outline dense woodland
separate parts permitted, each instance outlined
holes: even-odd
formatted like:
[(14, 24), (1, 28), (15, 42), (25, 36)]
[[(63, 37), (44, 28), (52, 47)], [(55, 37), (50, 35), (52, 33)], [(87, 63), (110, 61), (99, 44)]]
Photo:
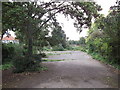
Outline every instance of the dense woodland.
[[(98, 12), (102, 10), (102, 9), (99, 5), (94, 2), (66, 2), (62, 1), (64, 2), (38, 2), (40, 3), (34, 2), (3, 2), (2, 5), (3, 6), (2, 13), (2, 25), (3, 27), (2, 36), (9, 30), (11, 30), (15, 32), (17, 37), (20, 41), (20, 43), (18, 44), (14, 44), (10, 43), (6, 44), (3, 43), (2, 47), (3, 47), (2, 51), (3, 59), (3, 65), (7, 63), (12, 62), (12, 66), (16, 67), (15, 68), (15, 72), (32, 71), (38, 70), (39, 69), (42, 56), (46, 56), (41, 52), (44, 50), (56, 50), (60, 51), (65, 50), (81, 50), (86, 52), (92, 55), (97, 59), (107, 62), (110, 64), (115, 64), (113, 65), (119, 66), (120, 62), (120, 55), (119, 57), (120, 49), (120, 38), (119, 40), (120, 34), (120, 29), (119, 25), (120, 19), (120, 15), (119, 8), (115, 9), (115, 10), (111, 7), (112, 8), (109, 12), (109, 14), (105, 17)], [(73, 24), (77, 29), (80, 33), (81, 32), (83, 28), (88, 28), (89, 30), (87, 38), (81, 37), (79, 41), (69, 41), (66, 35), (56, 18), (58, 13), (62, 14), (66, 17), (70, 16), (70, 17), (76, 21)], [(72, 46), (70, 45), (75, 45), (80, 46), (76, 48), (78, 49), (72, 48)], [(92, 23), (92, 19), (95, 19), (94, 23)], [(119, 4), (116, 5), (119, 7)], [(48, 34), (51, 33), (51, 35)]]

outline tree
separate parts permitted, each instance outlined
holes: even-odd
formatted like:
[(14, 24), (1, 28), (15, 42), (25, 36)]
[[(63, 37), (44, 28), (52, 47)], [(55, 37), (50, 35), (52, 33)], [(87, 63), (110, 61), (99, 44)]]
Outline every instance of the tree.
[[(101, 55), (105, 58), (106, 58), (109, 63), (114, 64), (120, 64), (120, 57), (119, 55), (120, 51), (119, 47), (120, 48), (120, 23), (119, 25), (120, 19), (120, 15), (119, 8), (114, 10), (110, 10), (110, 13), (106, 16), (108, 17), (103, 17), (101, 14), (101, 17), (96, 20), (92, 26), (89, 31), (89, 35), (87, 39), (87, 44), (89, 48), (89, 50), (92, 54), (94, 52), (95, 54), (95, 52), (100, 54)], [(120, 7), (119, 4), (118, 7), (119, 7)]]
[(62, 44), (62, 45), (65, 49), (67, 46), (66, 39), (67, 41), (66, 35), (62, 29), (63, 28), (59, 25), (59, 21), (58, 23), (56, 18), (53, 18), (54, 22), (52, 25), (53, 25), (51, 34), (52, 36), (49, 40), (49, 42), (51, 46), (55, 46), (61, 44)]
[[(38, 50), (41, 54), (41, 50), (42, 51), (44, 46), (48, 46), (49, 44), (48, 37), (49, 39), (48, 33), (49, 35), (49, 30), (47, 29), (42, 29), (44, 30), (40, 30), (33, 38), (33, 42), (34, 40), (33, 45), (36, 49), (37, 52)], [(35, 50), (34, 49), (34, 51), (35, 51)]]
[(36, 34), (40, 33), (38, 32), (47, 28), (48, 28), (50, 23), (54, 23), (53, 17), (57, 17), (56, 16), (57, 13), (61, 13), (65, 15), (66, 16), (70, 16), (73, 20), (74, 18), (75, 22), (74, 24), (77, 29), (80, 29), (81, 32), (81, 28), (86, 27), (90, 27), (91, 23), (91, 20), (93, 17), (96, 18), (99, 16), (98, 11), (102, 10), (100, 9), (102, 8), (93, 2), (61, 2), (57, 3), (50, 1), (52, 2), (39, 2), (39, 4), (36, 3), (38, 2), (34, 2), (28, 1), (30, 2), (2, 2), (3, 9), (2, 16), (3, 14), (2, 18), (3, 28), (3, 35), (4, 33), (4, 32), (10, 29), (11, 30), (19, 32), (25, 39), (25, 41), (28, 47), (28, 56), (30, 60), (33, 54), (33, 40), (34, 36), (40, 36)]
[(80, 44), (84, 45), (85, 43), (85, 38), (83, 37), (81, 37), (79, 41), (79, 45)]

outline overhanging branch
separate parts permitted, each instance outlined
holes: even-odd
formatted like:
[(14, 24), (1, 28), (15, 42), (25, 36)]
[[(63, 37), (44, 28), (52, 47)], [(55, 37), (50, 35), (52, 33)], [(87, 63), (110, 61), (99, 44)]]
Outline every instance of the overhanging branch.
[[(53, 14), (43, 23), (41, 25), (39, 28), (42, 28), (53, 16), (61, 11), (65, 9), (66, 8), (62, 9), (61, 9), (56, 12)], [(36, 32), (40, 30), (38, 30), (34, 32), (33, 33), (33, 34), (38, 33)]]

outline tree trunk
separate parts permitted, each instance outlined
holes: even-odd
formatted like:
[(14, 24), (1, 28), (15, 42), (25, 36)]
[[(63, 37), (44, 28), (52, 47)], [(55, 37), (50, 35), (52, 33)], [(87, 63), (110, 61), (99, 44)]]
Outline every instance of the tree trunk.
[(33, 54), (33, 39), (31, 27), (31, 25), (28, 21), (27, 31), (26, 34), (27, 38), (26, 36), (28, 48), (27, 52), (28, 50), (28, 58), (32, 56)]
[(33, 44), (32, 35), (29, 34), (28, 37), (29, 35), (28, 40), (28, 55), (30, 58), (33, 54)]
[[(28, 34), (27, 32), (28, 38), (27, 36), (28, 40), (28, 58), (31, 58), (33, 54), (33, 42), (32, 29), (32, 25), (29, 17), (27, 21), (28, 22), (27, 25), (28, 25), (27, 28)], [(32, 12), (31, 13), (32, 10), (29, 3), (28, 4), (28, 14), (31, 18)]]
[(32, 68), (33, 64), (32, 62), (33, 58), (32, 60), (33, 56), (33, 42), (32, 35), (29, 29), (28, 31), (28, 38), (27, 36), (28, 40), (28, 55), (27, 53), (28, 63), (29, 63), (28, 66), (29, 69)]

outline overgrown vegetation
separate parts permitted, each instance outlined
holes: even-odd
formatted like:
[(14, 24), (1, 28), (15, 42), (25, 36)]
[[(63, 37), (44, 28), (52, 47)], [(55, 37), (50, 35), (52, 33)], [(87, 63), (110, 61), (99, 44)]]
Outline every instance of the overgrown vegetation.
[(9, 62), (10, 63), (8, 63), (1, 65), (0, 66), (0, 70), (5, 70), (9, 69), (13, 67), (13, 64)]
[(27, 54), (27, 50), (25, 48), (23, 44), (19, 44), (7, 43), (3, 43), (2, 46), (2, 56), (3, 54), (2, 61), (3, 61), (1, 66), (3, 70), (6, 69), (8, 69), (14, 66), (15, 68), (15, 70), (13, 71), (17, 72), (30, 71), (30, 70), (32, 71), (37, 70), (35, 69), (41, 66), (39, 65), (41, 61), (41, 56), (42, 58), (43, 54), (42, 55), (36, 54), (38, 55), (34, 54), (33, 55), (31, 59), (31, 60), (32, 61), (28, 60), (28, 56), (25, 54)]
[[(59, 23), (56, 18), (57, 15), (56, 14), (60, 13), (66, 16), (66, 17), (69, 16), (73, 19), (75, 20), (74, 25), (77, 29), (77, 30), (81, 32), (81, 28), (86, 27), (90, 27), (92, 18), (96, 18), (99, 17), (98, 11), (102, 10), (101, 9), (101, 7), (95, 3), (93, 2), (67, 2), (69, 3), (63, 2), (65, 1), (59, 3), (51, 1), (49, 2), (39, 2), (39, 4), (36, 2), (28, 1), (30, 2), (2, 2), (2, 8), (3, 6), (2, 13), (2, 23), (3, 27), (2, 38), (6, 31), (11, 30), (15, 32), (17, 36), (17, 37), (20, 41), (20, 44), (23, 45), (22, 49), (19, 49), (17, 53), (14, 53), (14, 50), (17, 50), (17, 48), (9, 47), (11, 48), (7, 48), (3, 51), (7, 52), (8, 50), (8, 52), (5, 57), (4, 55), (4, 61), (2, 62), (8, 61), (10, 61), (6, 59), (13, 59), (13, 63), (16, 69), (16, 72), (21, 72), (29, 70), (35, 70), (35, 68), (39, 67), (39, 63), (41, 56), (39, 56), (39, 55), (43, 49), (44, 46), (53, 46), (53, 50), (65, 50), (63, 49), (67, 47), (66, 39), (67, 41), (66, 36)], [(52, 36), (49, 36), (50, 29), (54, 31), (52, 31)], [(11, 50), (8, 49), (12, 49), (13, 50), (13, 54)]]
[[(119, 57), (120, 49), (120, 17), (120, 11), (118, 7), (116, 10), (111, 10), (108, 16), (105, 17), (97, 13), (101, 10), (101, 7), (95, 3), (93, 2), (71, 2), (67, 3), (63, 2), (58, 3), (52, 2), (40, 2), (39, 5), (35, 2), (3, 2), (3, 13), (2, 11), (3, 16), (2, 21), (3, 25), (3, 29), (2, 36), (6, 31), (11, 30), (15, 32), (17, 36), (17, 37), (20, 41), (20, 44), (10, 44), (12, 43), (2, 45), (3, 47), (2, 53), (3, 57), (3, 63), (4, 65), (10, 62), (12, 62), (16, 70), (15, 69), (16, 72), (31, 71), (37, 70), (37, 68), (41, 67), (40, 64), (42, 56), (45, 56), (45, 54), (41, 54), (41, 51), (46, 49), (47, 51), (51, 50), (55, 51), (74, 50), (80, 50), (86, 52), (87, 52), (92, 55), (95, 59), (101, 60), (113, 65), (119, 66), (120, 62), (120, 55)], [(56, 18), (56, 14), (59, 13), (63, 14), (67, 17), (68, 16), (75, 20), (74, 25), (80, 33), (82, 30), (82, 28), (90, 28), (88, 33), (89, 33), (88, 37), (86, 38), (81, 37), (79, 41), (71, 41), (67, 42), (67, 38), (59, 23)], [(91, 20), (95, 18), (95, 22), (94, 22), (91, 27)], [(5, 66), (6, 68), (11, 67), (10, 64)], [(49, 35), (50, 29), (52, 30), (51, 35), (50, 37)], [(45, 48), (45, 47), (49, 47), (50, 48)], [(120, 6), (119, 3), (118, 6)]]
[[(79, 49), (80, 50), (86, 52), (91, 55), (94, 59), (99, 60), (105, 63), (112, 65), (117, 68), (120, 69), (120, 54), (119, 56), (120, 50), (120, 22), (119, 24), (120, 20), (120, 11), (118, 7), (117, 9), (108, 11), (110, 12), (105, 18), (102, 14), (98, 19), (97, 18), (90, 28), (88, 32), (88, 35), (86, 39), (85, 40), (85, 41), (82, 39), (78, 41), (70, 41), (68, 42), (72, 45), (77, 45)], [(80, 41), (82, 42), (86, 42), (83, 44), (84, 43), (79, 43)], [(119, 3), (118, 6), (119, 7), (120, 7)]]
[(119, 62), (120, 58), (119, 54), (120, 52), (120, 34), (119, 36), (120, 32), (120, 23), (119, 25), (120, 19), (120, 14), (118, 10), (114, 11), (115, 10), (111, 10), (111, 11), (107, 17), (100, 16), (102, 17), (98, 19), (97, 19), (89, 31), (89, 35), (87, 39), (88, 49), (89, 47), (89, 53), (97, 53), (104, 58), (104, 60), (108, 62), (109, 64), (113, 64), (120, 65), (120, 60)]
[[(2, 65), (1, 66), (3, 70), (6, 69), (12, 68), (14, 66), (13, 62), (14, 64), (15, 59), (14, 58), (19, 55), (19, 57), (23, 56), (26, 52), (26, 51), (23, 47), (23, 45), (19, 44), (7, 43), (3, 43), (2, 46)], [(17, 61), (19, 61), (18, 58)], [(21, 60), (20, 61), (21, 63)]]
[(120, 32), (120, 17), (119, 8), (116, 10), (110, 10), (109, 16), (108, 14), (105, 18), (102, 14), (101, 17), (94, 22), (90, 29), (88, 33), (89, 33), (88, 37), (86, 39), (86, 45), (85, 47), (87, 48), (81, 47), (84, 49), (81, 51), (85, 51), (90, 54), (93, 58), (101, 61), (105, 63), (110, 64), (119, 69), (120, 69), (120, 54), (119, 56), (120, 50), (120, 34), (119, 36)]

